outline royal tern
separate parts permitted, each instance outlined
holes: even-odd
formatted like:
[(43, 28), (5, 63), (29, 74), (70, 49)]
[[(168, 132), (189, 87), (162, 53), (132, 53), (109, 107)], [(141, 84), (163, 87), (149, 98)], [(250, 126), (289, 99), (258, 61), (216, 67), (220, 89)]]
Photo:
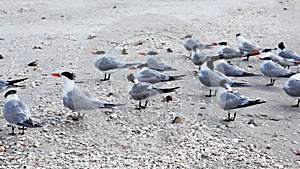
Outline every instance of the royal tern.
[(266, 57), (271, 57), (272, 61), (273, 61), (279, 64), (285, 68), (288, 68), (288, 70), (290, 66), (298, 66), (300, 64), (300, 60), (295, 60), (291, 58), (290, 59), (282, 57), (278, 55), (276, 55), (270, 52), (265, 52), (267, 53), (263, 53), (259, 56)]
[(227, 76), (239, 77), (254, 76), (262, 76), (259, 74), (248, 72), (244, 69), (237, 67), (227, 62), (223, 59), (221, 59), (214, 62), (215, 71), (216, 70), (220, 72), (221, 72)]
[(0, 90), (1, 92), (8, 88), (15, 87), (24, 87), (24, 85), (18, 85), (14, 83), (18, 83), (28, 79), (29, 78), (22, 78), (24, 79), (9, 80), (0, 79)]
[[(177, 70), (165, 64), (161, 58), (155, 56), (151, 56), (151, 52), (146, 54), (145, 52), (139, 52), (138, 54), (146, 56), (148, 56), (146, 63), (138, 65), (137, 68), (139, 68), (148, 67), (148, 68), (160, 71), (162, 71)], [(157, 51), (155, 55), (158, 54)], [(154, 55), (153, 53), (152, 55)]]
[[(109, 71), (114, 69), (123, 68), (131, 67), (140, 63), (134, 63), (126, 64), (112, 57), (108, 56), (101, 56), (94, 60), (94, 66), (100, 70), (101, 71)], [(105, 78), (100, 80), (104, 81), (109, 80), (110, 78), (110, 73), (105, 73), (104, 77)]]
[(217, 71), (214, 71), (214, 67), (213, 62), (219, 59), (219, 56), (212, 56), (214, 57), (210, 57), (210, 59), (206, 62), (202, 64), (200, 69), (198, 78), (202, 84), (210, 88), (209, 93), (209, 94), (205, 96), (209, 97), (213, 95), (210, 93), (212, 92), (212, 88), (214, 88), (219, 87), (220, 83), (221, 80), (225, 80), (227, 83), (233, 87), (245, 87), (250, 86), (249, 84), (242, 82), (235, 82), (233, 81), (228, 77), (222, 73)]
[(52, 73), (52, 76), (61, 77), (62, 81), (62, 98), (64, 106), (70, 109), (70, 110), (78, 112), (78, 117), (80, 117), (79, 113), (80, 111), (97, 109), (104, 108), (112, 108), (116, 106), (120, 106), (123, 104), (117, 104), (103, 103), (101, 102), (97, 99), (92, 97), (92, 96), (89, 92), (84, 90), (80, 90), (76, 85), (74, 81), (75, 79), (75, 74), (71, 72), (67, 71), (63, 71), (65, 72), (57, 73)]
[(147, 68), (143, 68), (143, 69), (137, 72), (135, 76), (132, 74), (130, 74), (127, 76), (128, 80), (134, 82), (135, 77), (139, 82), (143, 82), (154, 83), (170, 81), (179, 80), (186, 75), (181, 75), (173, 76), (165, 75), (161, 73), (158, 71), (151, 69)]
[(290, 50), (287, 50), (285, 47), (284, 43), (282, 42), (281, 41), (278, 45), (278, 47), (276, 53), (278, 55), (284, 58), (291, 59), (295, 59), (293, 60), (299, 61), (300, 59), (300, 55), (298, 55), (294, 52)]
[(298, 73), (294, 75), (289, 78), (285, 83), (283, 88), (286, 93), (287, 94), (292, 97), (297, 98), (297, 104), (291, 106), (295, 107), (299, 107), (300, 99), (300, 73), (299, 75)]
[(10, 133), (8, 134), (15, 135), (14, 131), (15, 127), (14, 125), (17, 125), (22, 126), (22, 132), (19, 134), (24, 134), (25, 127), (30, 128), (42, 127), (42, 126), (33, 122), (31, 117), (30, 110), (26, 104), (21, 100), (19, 98), (16, 90), (10, 90), (6, 92), (4, 96), (5, 96), (6, 100), (3, 106), (3, 111), (4, 117), (6, 120), (6, 121), (12, 125), (12, 133)]
[(186, 50), (190, 52), (195, 49), (201, 49), (199, 50), (206, 49), (211, 49), (212, 47), (218, 45), (214, 42), (213, 42), (209, 44), (204, 44), (195, 39), (193, 39), (191, 35), (188, 35), (182, 38), (179, 39), (184, 40), (183, 45)]
[[(255, 44), (249, 40), (245, 38), (239, 33), (240, 34), (236, 34), (236, 38), (238, 45), (240, 51), (249, 52), (266, 51), (274, 50), (276, 49), (264, 48), (260, 47)], [(248, 55), (246, 60), (250, 59)]]
[(227, 45), (227, 42), (219, 42), (217, 46), (217, 48), (218, 54), (226, 59), (239, 58), (243, 57), (247, 57), (260, 54), (260, 52), (258, 51), (253, 51), (249, 52), (245, 51), (239, 51)]
[(191, 53), (191, 60), (194, 64), (195, 65), (200, 67), (203, 63), (209, 60), (209, 57), (203, 53), (202, 53), (196, 49), (194, 50), (192, 50)]
[(144, 82), (138, 82), (137, 79), (134, 83), (134, 84), (129, 93), (133, 99), (138, 100), (139, 100), (139, 104), (137, 108), (135, 109), (145, 109), (147, 106), (148, 100), (146, 100), (144, 105), (143, 107), (141, 101), (144, 99), (148, 98), (148, 97), (160, 94), (172, 92), (179, 88), (180, 87), (166, 88), (159, 88), (156, 86), (150, 83)]
[[(218, 90), (217, 95), (218, 104), (222, 109), (227, 110), (235, 109), (240, 108), (247, 107), (259, 104), (261, 104), (267, 102), (259, 99), (250, 100), (249, 98), (248, 98), (242, 95), (236, 91), (233, 91), (231, 87), (225, 80), (221, 80), (220, 82), (220, 86)], [(233, 118), (230, 117), (230, 113), (228, 113), (228, 118), (223, 121), (234, 121), (236, 116), (236, 114), (235, 112)]]
[(260, 66), (260, 69), (263, 74), (268, 77), (270, 77), (270, 83), (265, 85), (268, 86), (273, 86), (275, 82), (276, 78), (275, 80), (276, 77), (280, 78), (281, 77), (288, 78), (297, 73), (293, 72), (292, 72), (284, 68), (279, 64), (275, 62), (273, 62), (271, 57), (267, 56), (261, 56), (260, 55), (259, 60), (262, 60), (262, 62)]

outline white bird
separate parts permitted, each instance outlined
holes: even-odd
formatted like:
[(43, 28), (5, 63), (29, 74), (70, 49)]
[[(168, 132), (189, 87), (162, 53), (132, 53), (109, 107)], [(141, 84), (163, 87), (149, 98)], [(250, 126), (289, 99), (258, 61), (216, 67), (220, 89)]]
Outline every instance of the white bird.
[(252, 52), (244, 51), (239, 51), (229, 46), (228, 46), (227, 42), (219, 42), (217, 46), (217, 50), (219, 55), (224, 57), (226, 59), (239, 58), (243, 57), (247, 57), (260, 54), (260, 52), (258, 51), (250, 51)]
[(291, 106), (295, 107), (299, 107), (300, 99), (300, 74), (298, 73), (294, 75), (289, 78), (285, 83), (283, 89), (285, 92), (287, 94), (292, 97), (297, 98), (297, 104)]
[(276, 78), (275, 80), (276, 77), (280, 78), (280, 77), (284, 78), (288, 78), (297, 73), (293, 72), (292, 72), (282, 67), (282, 66), (275, 62), (273, 62), (271, 57), (265, 56), (264, 57), (260, 56), (259, 59), (260, 60), (262, 60), (262, 62), (260, 66), (260, 69), (263, 74), (268, 77), (270, 77), (270, 83), (265, 85), (268, 86), (273, 86), (275, 82)]
[(3, 112), (5, 120), (12, 125), (12, 133), (10, 133), (8, 134), (15, 135), (14, 130), (15, 126), (13, 125), (17, 125), (22, 126), (22, 132), (19, 134), (24, 134), (25, 127), (31, 128), (42, 127), (42, 126), (33, 122), (31, 117), (30, 110), (26, 104), (21, 100), (19, 98), (16, 90), (10, 90), (6, 92), (4, 96), (5, 96), (6, 100), (3, 106)]
[(298, 66), (300, 64), (300, 60), (295, 60), (291, 58), (290, 59), (282, 57), (278, 55), (274, 55), (274, 54), (270, 52), (265, 52), (267, 53), (263, 53), (259, 56), (266, 57), (271, 57), (272, 61), (273, 61), (279, 64), (285, 68), (289, 68), (291, 66)]
[[(261, 104), (267, 102), (259, 99), (256, 99), (252, 100), (242, 95), (236, 91), (233, 91), (230, 85), (224, 80), (223, 80), (221, 81), (220, 82), (220, 86), (218, 90), (217, 95), (218, 105), (224, 110), (230, 110), (240, 108), (247, 107), (259, 104)], [(228, 113), (228, 118), (223, 121), (234, 121), (236, 116), (236, 114), (235, 112), (233, 118), (230, 117), (230, 113)]]
[(215, 71), (216, 70), (220, 72), (221, 72), (227, 76), (239, 77), (254, 76), (262, 76), (259, 74), (248, 72), (246, 70), (233, 65), (231, 63), (227, 62), (223, 59), (221, 59), (214, 62)]
[(141, 82), (135, 81), (134, 85), (133, 86), (129, 92), (129, 93), (133, 99), (138, 100), (139, 100), (139, 104), (137, 108), (135, 109), (145, 109), (147, 106), (148, 100), (146, 100), (144, 106), (142, 106), (141, 100), (147, 99), (149, 97), (160, 94), (172, 92), (179, 88), (180, 87), (166, 88), (160, 88), (150, 83), (145, 82)]
[[(239, 33), (240, 34), (236, 34), (236, 38), (238, 45), (240, 51), (250, 52), (265, 51), (275, 50), (276, 49), (264, 48), (260, 47), (249, 40), (245, 38)], [(250, 59), (248, 55), (246, 60)]]
[(199, 50), (206, 49), (211, 49), (212, 47), (218, 45), (214, 42), (213, 42), (209, 44), (204, 44), (195, 39), (193, 39), (191, 35), (188, 35), (183, 38), (179, 38), (182, 40), (184, 40), (183, 45), (186, 50), (190, 52), (195, 49), (201, 49)]
[(147, 54), (144, 52), (139, 52), (138, 54), (146, 56), (148, 56), (146, 63), (138, 65), (137, 68), (140, 68), (147, 67), (151, 69), (153, 69), (159, 71), (164, 71), (177, 70), (165, 64), (161, 58), (155, 56), (151, 56), (151, 55), (155, 55), (159, 53), (155, 52), (148, 52)]
[(209, 57), (203, 53), (202, 53), (196, 49), (194, 50), (192, 50), (191, 53), (191, 61), (195, 64), (193, 65), (200, 66), (205, 62), (209, 60)]
[(180, 80), (181, 78), (182, 77), (186, 75), (181, 75), (173, 76), (165, 75), (156, 70), (151, 69), (147, 68), (143, 68), (143, 69), (137, 72), (135, 76), (132, 74), (130, 74), (127, 76), (128, 80), (134, 82), (136, 78), (139, 82), (157, 83), (160, 82), (172, 81), (176, 80)]
[(9, 80), (0, 79), (0, 92), (4, 91), (6, 89), (14, 87), (24, 87), (24, 85), (19, 85), (15, 84), (18, 83), (28, 79), (29, 78), (22, 78), (24, 79)]
[[(78, 117), (81, 117), (80, 116), (79, 112), (82, 111), (87, 110), (91, 110), (103, 108), (112, 108), (116, 106), (120, 106), (123, 104), (117, 104), (103, 103), (99, 101), (99, 100), (93, 97), (92, 96), (89, 92), (84, 90), (80, 90), (77, 86), (74, 81), (75, 79), (75, 74), (67, 71), (63, 71), (65, 72), (57, 73), (52, 73), (52, 76), (61, 77), (62, 81), (62, 99), (64, 106), (70, 109), (70, 110), (78, 112)], [(76, 121), (79, 118), (75, 118)]]
[(221, 80), (225, 80), (227, 83), (233, 87), (245, 87), (250, 86), (249, 84), (242, 82), (235, 82), (233, 81), (228, 77), (222, 73), (217, 71), (214, 71), (214, 67), (213, 62), (219, 59), (219, 56), (213, 56), (215, 57), (210, 57), (210, 60), (202, 64), (201, 68), (200, 69), (198, 78), (202, 84), (210, 88), (209, 94), (205, 96), (210, 97), (213, 95), (211, 93), (213, 88), (219, 87), (220, 83)]
[(281, 41), (278, 45), (278, 47), (276, 53), (278, 55), (284, 58), (291, 59), (295, 59), (293, 60), (299, 61), (300, 59), (300, 55), (298, 55), (294, 52), (290, 50), (287, 50), (285, 47), (284, 43), (282, 42)]
[[(138, 64), (140, 63), (133, 63), (127, 64), (120, 61), (112, 57), (108, 56), (101, 56), (94, 60), (94, 66), (100, 70), (101, 71), (108, 71), (121, 68), (125, 68), (133, 66)], [(110, 78), (110, 73), (105, 73), (104, 77), (105, 78), (100, 80), (104, 81), (109, 80)]]

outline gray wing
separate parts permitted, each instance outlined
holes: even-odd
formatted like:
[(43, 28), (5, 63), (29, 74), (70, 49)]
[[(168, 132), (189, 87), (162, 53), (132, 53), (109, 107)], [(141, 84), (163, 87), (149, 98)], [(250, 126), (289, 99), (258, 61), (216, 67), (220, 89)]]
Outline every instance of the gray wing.
[(146, 69), (141, 71), (137, 74), (136, 79), (137, 77), (140, 82), (144, 82), (155, 83), (168, 80), (169, 78), (169, 76), (164, 75), (157, 71), (152, 69)]
[(258, 47), (253, 44), (249, 42), (245, 42), (241, 44), (243, 45), (241, 46), (239, 46), (240, 51), (250, 52), (257, 51), (261, 50), (263, 48)]
[(149, 57), (147, 60), (148, 67), (151, 69), (162, 71), (166, 69), (170, 69), (170, 67), (164, 64), (160, 58), (156, 57), (152, 56), (154, 57)]
[(274, 62), (265, 62), (267, 63), (263, 63), (260, 68), (261, 72), (265, 75), (271, 77), (276, 77), (285, 76), (291, 73), (289, 70), (285, 69), (281, 66), (278, 64)]
[(95, 67), (96, 67), (100, 70), (104, 71), (113, 69), (118, 68), (124, 67), (125, 65), (125, 64), (114, 58), (106, 56), (101, 56), (103, 57), (100, 57), (94, 61), (94, 63)]
[(293, 53), (295, 52), (287, 51), (282, 51), (278, 53), (278, 55), (284, 58), (298, 60), (296, 61), (300, 60), (300, 56), (299, 56), (295, 54)]
[(27, 105), (23, 102), (19, 100), (10, 100), (4, 103), (3, 109), (4, 117), (9, 123), (14, 124), (22, 123), (29, 119), (30, 119), (30, 111)]
[(8, 86), (8, 82), (6, 80), (0, 79), (0, 91), (6, 89)]
[(63, 96), (63, 104), (70, 109), (74, 111), (89, 110), (96, 109), (104, 106), (103, 105), (101, 102), (100, 102), (96, 100), (89, 95), (87, 95), (77, 88), (74, 88), (74, 90), (70, 92), (66, 93), (67, 94)]
[(220, 85), (220, 81), (224, 78), (221, 75), (213, 71), (209, 70), (201, 70), (199, 71), (199, 75), (198, 77), (201, 83), (208, 87), (218, 87)]
[(218, 103), (219, 105), (222, 109), (227, 110), (233, 109), (246, 104), (248, 103), (248, 99), (243, 97), (238, 93), (231, 93), (226, 91), (222, 93), (221, 93), (218, 98)]
[(141, 100), (154, 95), (159, 94), (160, 94), (160, 93), (157, 88), (157, 87), (149, 83), (143, 82), (142, 83), (136, 84), (133, 86), (129, 93), (133, 99), (137, 100)]
[(216, 69), (221, 72), (225, 74), (227, 76), (241, 76), (245, 71), (244, 69), (236, 67), (226, 62), (220, 62), (220, 63), (216, 65)]
[[(290, 96), (293, 97), (300, 97), (300, 79), (298, 78), (294, 78), (292, 75), (292, 77), (288, 79), (286, 83), (285, 83), (283, 88), (286, 93)], [(296, 74), (296, 76), (299, 76), (299, 74)]]

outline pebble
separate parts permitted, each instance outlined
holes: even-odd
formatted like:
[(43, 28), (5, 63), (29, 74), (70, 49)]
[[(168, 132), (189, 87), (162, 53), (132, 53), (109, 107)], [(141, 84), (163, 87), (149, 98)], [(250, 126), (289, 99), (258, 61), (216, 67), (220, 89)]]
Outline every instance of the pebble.
[(173, 124), (176, 123), (182, 123), (182, 118), (178, 116), (176, 116), (172, 122)]
[(0, 152), (5, 152), (6, 150), (6, 149), (3, 145), (1, 146), (0, 147)]

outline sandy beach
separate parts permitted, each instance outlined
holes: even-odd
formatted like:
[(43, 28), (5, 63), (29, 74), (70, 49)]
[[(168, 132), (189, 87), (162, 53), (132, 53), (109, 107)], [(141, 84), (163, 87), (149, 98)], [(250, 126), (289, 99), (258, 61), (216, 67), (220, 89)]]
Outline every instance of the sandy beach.
[[(288, 96), (282, 89), (287, 78), (277, 78), (274, 86), (265, 86), (269, 81), (268, 77), (236, 77), (231, 79), (250, 82), (251, 87), (234, 89), (248, 97), (266, 100), (265, 104), (229, 111), (238, 113), (234, 122), (224, 122), (228, 112), (223, 110), (218, 106), (216, 97), (205, 97), (209, 89), (202, 84), (195, 73), (198, 69), (189, 58), (189, 54), (184, 48), (180, 39), (188, 34), (204, 43), (226, 41), (233, 47), (237, 48), (236, 34), (240, 33), (260, 46), (275, 48), (279, 42), (285, 42), (287, 48), (299, 53), (300, 35), (299, 29), (300, 1), (294, 0), (271, 0), (267, 1), (251, 0), (240, 1), (234, 0), (164, 1), (105, 1), (81, 0), (76, 2), (63, 0), (39, 1), (0, 1), (0, 54), (4, 57), (0, 61), (2, 79), (30, 78), (25, 82), (26, 88), (18, 90), (18, 96), (27, 103), (35, 120), (42, 122), (44, 127), (35, 129), (27, 129), (24, 135), (8, 136), (11, 129), (0, 112), (0, 168), (216, 168), (300, 168), (300, 156), (293, 152), (300, 149), (300, 108), (290, 106), (296, 103), (295, 99)], [(174, 98), (172, 102), (163, 101), (166, 95), (159, 95), (149, 98), (149, 106), (144, 110), (135, 110), (138, 101), (132, 99), (128, 93), (132, 86), (127, 80), (127, 75), (137, 70), (121, 69), (113, 71), (110, 81), (99, 81), (105, 75), (95, 67), (93, 61), (99, 56), (89, 53), (100, 50), (126, 63), (145, 63), (146, 57), (138, 54), (138, 52), (156, 51), (165, 63), (177, 69), (177, 71), (162, 72), (171, 75), (186, 75), (182, 80), (155, 84), (161, 87), (181, 87), (177, 91), (169, 94)], [(125, 106), (112, 109), (102, 109), (84, 112), (84, 118), (75, 122), (69, 117), (73, 112), (64, 107), (61, 98), (61, 80), (50, 75), (54, 72), (60, 72), (68, 69), (76, 74), (77, 85), (90, 91), (93, 96), (104, 102), (125, 104)], [(259, 73), (260, 60), (252, 56), (248, 62), (239, 58), (233, 59), (232, 63), (249, 71)], [(217, 55), (217, 49), (202, 50), (208, 55)], [(177, 115), (183, 120), (179, 123), (171, 123)], [(32, 61), (37, 61), (37, 66), (28, 66)], [(299, 71), (299, 67), (291, 67), (290, 71)], [(6, 99), (0, 96), (1, 106)], [(252, 121), (256, 125), (248, 125)]]

